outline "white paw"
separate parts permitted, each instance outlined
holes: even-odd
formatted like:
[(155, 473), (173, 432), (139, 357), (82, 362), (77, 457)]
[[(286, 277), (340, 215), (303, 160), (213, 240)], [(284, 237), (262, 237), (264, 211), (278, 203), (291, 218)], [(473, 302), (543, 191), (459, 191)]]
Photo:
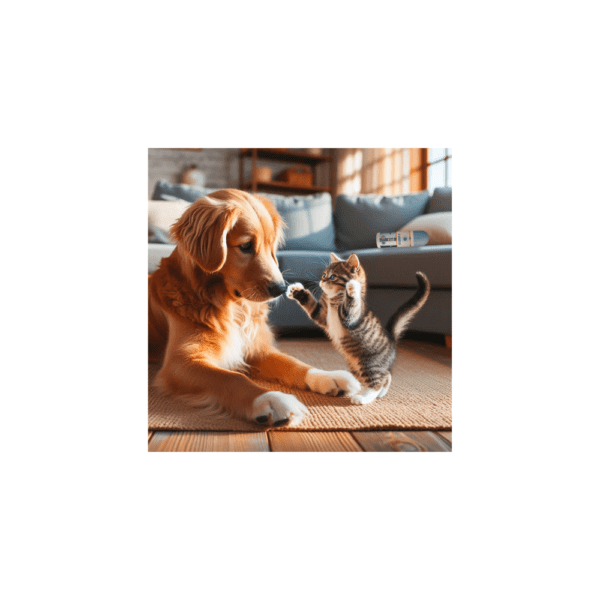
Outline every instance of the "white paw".
[(293, 299), (293, 292), (303, 290), (304, 288), (303, 284), (299, 283), (295, 283), (288, 285), (287, 289), (286, 294), (288, 298)]
[(361, 385), (355, 377), (350, 373), (344, 370), (328, 371), (313, 368), (308, 371), (306, 378), (306, 383), (310, 390), (323, 394), (336, 396), (347, 395), (353, 395), (360, 391)]
[(351, 398), (351, 403), (360, 405), (364, 405), (370, 403), (378, 397), (380, 390), (367, 389), (362, 392), (354, 395)]
[(296, 425), (302, 421), (302, 419), (308, 415), (308, 408), (298, 400), (295, 396), (276, 391), (271, 391), (258, 396), (253, 402), (251, 414), (251, 419), (264, 425), (269, 424), (278, 427), (289, 425)]
[(346, 289), (349, 296), (353, 298), (354, 297), (360, 296), (361, 290), (361, 283), (356, 280), (351, 280), (346, 283)]

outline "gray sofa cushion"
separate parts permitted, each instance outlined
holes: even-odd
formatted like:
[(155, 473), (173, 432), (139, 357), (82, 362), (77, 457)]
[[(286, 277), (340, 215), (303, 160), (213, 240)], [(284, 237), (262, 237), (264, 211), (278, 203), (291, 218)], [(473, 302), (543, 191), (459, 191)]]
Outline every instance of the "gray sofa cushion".
[[(356, 251), (361, 264), (365, 269), (369, 286), (398, 287), (416, 286), (415, 271), (423, 271), (430, 281), (432, 288), (452, 288), (452, 245), (439, 245), (435, 246), (411, 247), (405, 248), (365, 249)], [(346, 258), (351, 252), (346, 252), (341, 255)]]
[(300, 196), (284, 196), (272, 194), (259, 193), (257, 194), (270, 200), (275, 206), (288, 227), (285, 231), (285, 246), (281, 249), (298, 250), (330, 250), (335, 249), (335, 235), (332, 212), (332, 201), (329, 193)]
[(429, 198), (429, 191), (425, 191), (402, 196), (386, 196), (373, 194), (353, 195), (342, 194), (337, 197), (334, 217), (337, 247), (341, 250), (376, 247), (376, 234), (380, 232), (394, 232), (419, 215), (423, 213)]
[[(433, 288), (451, 288), (452, 245), (439, 245), (407, 248), (359, 249), (355, 251), (362, 265), (365, 269), (369, 286), (390, 287), (416, 287), (415, 273), (420, 270), (426, 274)], [(326, 266), (330, 261), (330, 252), (283, 251), (278, 253), (279, 266), (288, 282), (293, 282), (298, 280), (318, 282)], [(339, 258), (347, 258), (353, 251), (338, 252)]]
[(205, 196), (217, 190), (217, 189), (195, 187), (187, 184), (174, 184), (161, 180), (157, 182), (152, 195), (152, 200), (159, 200), (170, 201), (174, 199), (182, 199), (192, 203), (197, 199)]
[(285, 250), (277, 252), (279, 266), (286, 280), (291, 283), (298, 281), (313, 281), (318, 282), (325, 268), (330, 262), (330, 251), (306, 251)]
[(440, 187), (435, 189), (426, 207), (425, 213), (443, 212), (452, 211), (452, 187)]

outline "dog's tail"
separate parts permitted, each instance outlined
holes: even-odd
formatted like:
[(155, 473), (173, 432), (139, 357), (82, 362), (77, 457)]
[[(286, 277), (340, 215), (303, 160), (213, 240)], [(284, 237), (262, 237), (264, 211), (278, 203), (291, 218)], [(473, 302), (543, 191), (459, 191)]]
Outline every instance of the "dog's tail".
[(397, 343), (410, 322), (419, 311), (425, 303), (429, 296), (431, 287), (428, 278), (421, 272), (417, 272), (416, 275), (418, 282), (418, 288), (415, 294), (394, 313), (388, 322), (386, 327)]

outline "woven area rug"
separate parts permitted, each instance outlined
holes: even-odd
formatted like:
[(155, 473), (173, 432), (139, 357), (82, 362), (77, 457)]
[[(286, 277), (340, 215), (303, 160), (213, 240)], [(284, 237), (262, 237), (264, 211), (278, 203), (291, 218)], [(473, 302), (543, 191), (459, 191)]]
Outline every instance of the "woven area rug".
[[(257, 381), (265, 388), (293, 394), (309, 408), (310, 414), (299, 426), (282, 428), (282, 430), (297, 431), (423, 429), (451, 429), (451, 367), (447, 365), (402, 348), (400, 343), (399, 354), (394, 367), (391, 387), (386, 396), (367, 405), (353, 405), (347, 397), (331, 397), (311, 392), (292, 389), (266, 381)], [(197, 409), (191, 408), (149, 386), (149, 429), (156, 430), (217, 431), (265, 431), (264, 427), (230, 417), (224, 420), (213, 417), (203, 417)], [(335, 350), (330, 341), (318, 339), (280, 340), (277, 345), (280, 350), (315, 367), (328, 370), (345, 369), (345, 361)], [(149, 385), (158, 371), (159, 365), (149, 364)]]

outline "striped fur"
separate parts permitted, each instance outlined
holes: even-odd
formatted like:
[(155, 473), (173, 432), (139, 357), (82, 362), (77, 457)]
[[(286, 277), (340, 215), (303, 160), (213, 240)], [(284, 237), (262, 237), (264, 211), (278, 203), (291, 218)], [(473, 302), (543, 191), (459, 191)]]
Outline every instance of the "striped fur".
[(397, 356), (397, 343), (412, 319), (424, 305), (430, 293), (430, 283), (423, 273), (417, 271), (418, 288), (413, 297), (396, 311), (385, 328), (366, 304), (366, 294), (367, 286), (366, 275), (354, 253), (345, 262), (332, 253), (332, 262), (325, 270), (319, 284), (323, 291), (319, 302), (299, 283), (289, 285), (287, 295), (299, 303), (311, 319), (325, 331), (334, 345), (346, 359), (353, 375), (365, 386), (366, 390), (353, 398), (353, 402), (363, 404), (386, 394), (391, 382), (391, 370)]

